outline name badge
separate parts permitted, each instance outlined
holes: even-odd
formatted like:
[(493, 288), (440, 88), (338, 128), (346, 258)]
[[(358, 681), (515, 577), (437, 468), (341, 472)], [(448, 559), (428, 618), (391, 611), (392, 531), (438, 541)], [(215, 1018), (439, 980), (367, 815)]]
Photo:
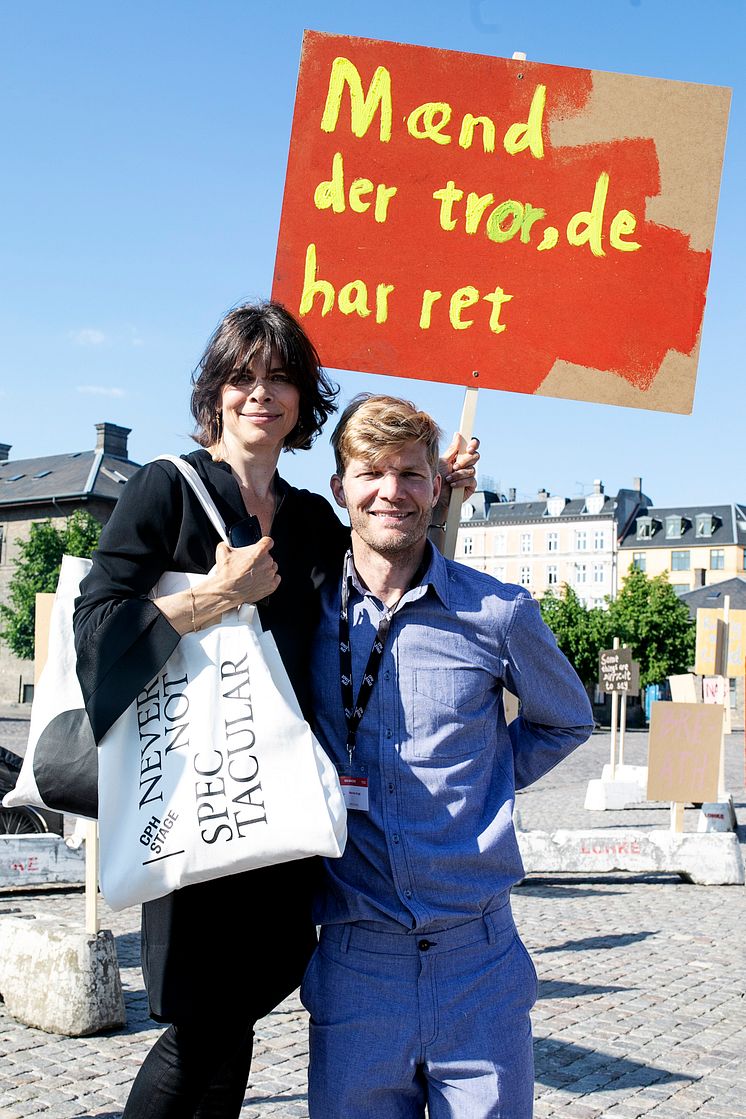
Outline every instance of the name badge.
[(369, 811), (369, 786), (367, 766), (350, 764), (351, 765), (338, 764), (336, 767), (338, 774), (344, 802), (348, 810)]

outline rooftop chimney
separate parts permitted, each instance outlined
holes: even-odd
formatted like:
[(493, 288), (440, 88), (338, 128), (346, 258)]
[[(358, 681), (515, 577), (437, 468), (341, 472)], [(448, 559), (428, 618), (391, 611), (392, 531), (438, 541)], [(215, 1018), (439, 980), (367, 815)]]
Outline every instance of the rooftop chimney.
[(706, 584), (706, 570), (703, 568), (695, 568), (693, 573), (694, 577), (694, 588), (704, 587)]
[(547, 500), (550, 495), (549, 491), (542, 487), (538, 492), (537, 496), (539, 500)]
[(9, 461), (9, 455), (12, 445), (6, 444), (0, 444), (0, 463)]
[(508, 492), (508, 502), (515, 502), (516, 498), (516, 488), (510, 488)]
[(635, 477), (633, 480), (633, 487), (638, 493), (642, 493), (642, 481), (641, 477)]
[(97, 435), (96, 450), (101, 450), (107, 455), (118, 458), (128, 459), (127, 444), (127, 438), (131, 430), (108, 422), (95, 424)]
[(593, 492), (597, 494), (604, 494), (604, 486), (602, 480), (596, 479), (593, 484), (594, 488)]

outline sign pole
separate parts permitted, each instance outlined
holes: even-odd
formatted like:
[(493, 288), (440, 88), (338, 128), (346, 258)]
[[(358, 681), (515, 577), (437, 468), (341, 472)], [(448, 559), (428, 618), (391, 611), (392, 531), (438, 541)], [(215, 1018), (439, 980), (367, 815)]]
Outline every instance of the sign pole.
[(97, 935), (100, 929), (98, 913), (98, 854), (99, 850), (97, 822), (93, 820), (86, 822), (85, 829), (85, 932), (90, 935)]
[(725, 783), (725, 737), (727, 721), (729, 700), (729, 681), (728, 674), (729, 646), (730, 596), (725, 594), (723, 602), (723, 629), (719, 671), (725, 683), (723, 701), (723, 727), (719, 762), (718, 785), (718, 801), (723, 802), (728, 799)]
[[(612, 693), (611, 708), (610, 763), (610, 773), (612, 782), (615, 778), (616, 758), (616, 736), (618, 716), (618, 710), (619, 694), (616, 688)], [(616, 650), (620, 648), (620, 642), (618, 637), (614, 637), (613, 642), (613, 649)]]
[[(462, 493), (459, 489), (451, 493), (446, 522), (446, 529), (443, 553), (447, 559), (454, 559), (458, 530), (461, 518)], [(459, 445), (459, 451), (463, 451), (472, 436), (477, 404), (478, 388), (466, 387), (460, 423), (458, 430), (460, 436)]]

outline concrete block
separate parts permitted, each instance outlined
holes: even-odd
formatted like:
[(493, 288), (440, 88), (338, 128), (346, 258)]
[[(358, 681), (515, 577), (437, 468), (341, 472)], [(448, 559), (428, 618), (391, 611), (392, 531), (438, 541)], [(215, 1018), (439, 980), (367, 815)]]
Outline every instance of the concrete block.
[(644, 801), (645, 797), (640, 795), (640, 788), (637, 782), (618, 779), (607, 780), (601, 779), (592, 779), (588, 783), (584, 805), (585, 810), (598, 811), (623, 809), (628, 805), (634, 805)]
[(737, 824), (732, 797), (729, 796), (727, 800), (716, 802), (706, 802), (702, 804), (698, 820), (697, 831), (701, 833), (720, 832), (727, 832), (734, 831)]
[(93, 934), (60, 925), (59, 921), (40, 917), (32, 918), (0, 916), (0, 989), (7, 1011), (20, 1022), (48, 1032), (74, 1037), (85, 1036), (125, 1026), (126, 1018), (119, 968), (113, 936), (108, 930)]
[(642, 873), (668, 872), (677, 873), (697, 884), (708, 885), (744, 885), (744, 866), (740, 848), (735, 833), (678, 833), (627, 828), (611, 830), (590, 829), (583, 831), (558, 830), (552, 833), (533, 831), (516, 833), (526, 873), (597, 873), (620, 870)]
[(0, 887), (16, 886), (20, 887), (37, 886), (55, 883), (81, 883), (85, 881), (85, 850), (71, 848), (60, 835), (35, 834), (0, 835)]

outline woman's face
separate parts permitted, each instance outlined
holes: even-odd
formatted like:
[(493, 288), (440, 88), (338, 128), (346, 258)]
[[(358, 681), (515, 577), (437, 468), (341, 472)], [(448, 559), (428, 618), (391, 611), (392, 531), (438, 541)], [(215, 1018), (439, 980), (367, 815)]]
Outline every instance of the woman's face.
[(300, 394), (273, 348), (268, 362), (259, 354), (251, 362), (245, 378), (238, 382), (223, 385), (221, 401), (223, 442), (229, 456), (231, 451), (254, 450), (263, 447), (279, 451), (286, 437), (298, 423)]

